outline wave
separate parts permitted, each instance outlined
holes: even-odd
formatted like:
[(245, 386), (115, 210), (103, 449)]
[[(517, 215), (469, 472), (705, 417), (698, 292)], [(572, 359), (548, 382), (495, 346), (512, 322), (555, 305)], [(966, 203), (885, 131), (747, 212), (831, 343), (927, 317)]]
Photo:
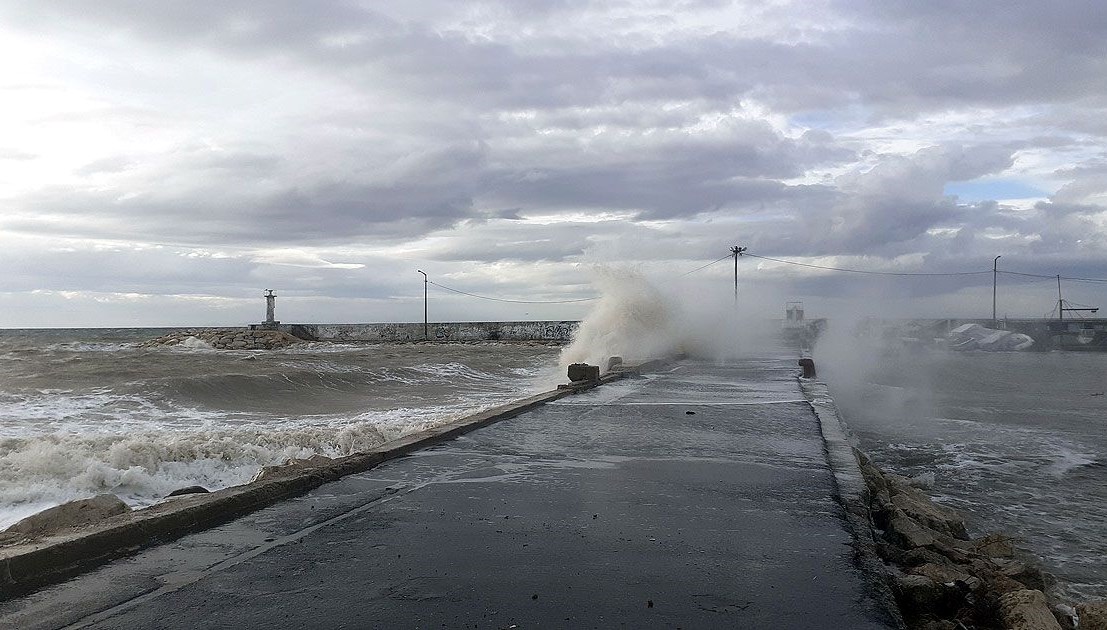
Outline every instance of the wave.
[(395, 409), (347, 416), (299, 417), (291, 424), (277, 427), (264, 424), (232, 428), (167, 431), (159, 428), (120, 434), (99, 434), (55, 432), (31, 437), (0, 438), (0, 528), (51, 505), (104, 492), (114, 493), (136, 508), (151, 505), (176, 488), (199, 484), (211, 490), (246, 483), (261, 466), (279, 464), (291, 459), (319, 454), (334, 458), (364, 451), (390, 440), (473, 413), (489, 404), (458, 405)]

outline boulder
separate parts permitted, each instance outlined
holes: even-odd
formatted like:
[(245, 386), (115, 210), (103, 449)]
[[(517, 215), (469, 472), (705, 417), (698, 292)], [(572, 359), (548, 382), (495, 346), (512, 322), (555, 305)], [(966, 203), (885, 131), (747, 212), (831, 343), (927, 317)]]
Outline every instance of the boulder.
[[(1075, 608), (1066, 604), (1060, 603), (1054, 603), (1050, 608), (1055, 618), (1063, 630), (1077, 630), (1077, 614)], [(1098, 628), (1101, 630), (1107, 630), (1107, 625), (1103, 625)]]
[(334, 461), (332, 458), (319, 454), (315, 454), (308, 458), (302, 459), (290, 459), (281, 465), (263, 466), (255, 475), (251, 480), (250, 483), (282, 477), (304, 470), (327, 465)]
[(1026, 586), (1016, 580), (1000, 574), (997, 574), (988, 576), (986, 582), (988, 590), (994, 594), (1001, 596), (1010, 593), (1026, 590)]
[(884, 540), (876, 539), (875, 541), (876, 551), (879, 557), (887, 562), (898, 565), (908, 565), (905, 561), (905, 552), (898, 547)]
[(899, 564), (910, 567), (920, 566), (925, 564), (946, 565), (951, 563), (950, 559), (928, 548), (916, 548), (907, 551), (901, 555)]
[(958, 593), (953, 589), (947, 587), (925, 576), (919, 575), (904, 575), (897, 577), (894, 584), (898, 602), (903, 610), (908, 613), (917, 615), (926, 614), (933, 614), (940, 615), (951, 612), (955, 608), (958, 597)]
[(209, 493), (207, 489), (202, 486), (196, 485), (176, 489), (165, 496), (168, 497), (172, 497), (192, 494)]
[(1079, 620), (1079, 626), (1080, 630), (1107, 630), (1107, 600), (1096, 600), (1089, 602), (1083, 603), (1076, 605), (1076, 610)]
[(56, 532), (63, 529), (91, 524), (112, 516), (128, 512), (132, 509), (114, 494), (102, 494), (94, 497), (69, 502), (43, 511), (25, 518), (12, 525), (3, 532), (7, 534), (20, 534), (28, 536), (38, 536)]
[(859, 467), (866, 485), (872, 495), (876, 495), (882, 492), (888, 493), (888, 484), (881, 470), (866, 459), (862, 460), (859, 457)]
[(893, 513), (888, 523), (885, 534), (889, 541), (907, 550), (919, 547), (925, 547), (935, 544), (936, 540), (932, 532), (909, 517), (902, 510), (896, 509)]
[(893, 512), (895, 511), (895, 506), (891, 501), (891, 496), (885, 488), (870, 495), (870, 513), (874, 522), (880, 527), (886, 529)]
[(943, 599), (943, 590), (940, 584), (925, 576), (917, 575), (898, 576), (895, 581), (895, 588), (901, 607), (909, 611), (915, 612), (930, 611)]
[(1045, 596), (1041, 591), (1025, 589), (1006, 593), (999, 598), (998, 615), (1003, 624), (1004, 628), (1011, 630), (1061, 630), (1061, 627), (1048, 607)]
[(599, 379), (599, 367), (583, 363), (576, 363), (568, 366), (567, 374), (570, 381), (575, 383), (582, 382), (595, 381)]
[(910, 574), (925, 576), (938, 583), (947, 584), (952, 584), (958, 582), (962, 582), (967, 584), (972, 576), (965, 572), (946, 565), (930, 563), (926, 563), (910, 569)]
[(893, 504), (913, 519), (929, 528), (961, 540), (967, 540), (968, 537), (963, 517), (953, 509), (934, 503), (927, 494), (913, 487), (904, 487), (896, 486), (891, 498)]
[(950, 560), (951, 562), (959, 564), (967, 564), (972, 563), (975, 557), (971, 550), (966, 548), (967, 546), (964, 542), (954, 538), (935, 533), (936, 538), (935, 543), (931, 545), (931, 549)]
[(1013, 558), (1015, 553), (1014, 542), (1014, 538), (1005, 534), (995, 532), (974, 541), (972, 545), (973, 551), (987, 557), (996, 558)]
[(1016, 560), (1003, 558), (993, 560), (1001, 573), (1027, 586), (1028, 588), (1045, 592), (1053, 586), (1055, 581), (1052, 575), (1044, 571), (1039, 567)]

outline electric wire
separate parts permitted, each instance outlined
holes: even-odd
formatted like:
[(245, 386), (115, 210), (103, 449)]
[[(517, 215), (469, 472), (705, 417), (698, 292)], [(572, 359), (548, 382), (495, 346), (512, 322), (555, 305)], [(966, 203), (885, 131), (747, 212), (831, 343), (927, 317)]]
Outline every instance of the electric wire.
[(594, 297), (564, 300), (520, 300), (492, 297), (467, 292), (457, 289), (432, 281), (427, 280), (427, 283), (448, 291), (475, 298), (499, 302), (530, 304), (550, 304), (575, 303), (593, 301), (599, 299), (599, 296)]
[[(578, 303), (599, 300), (599, 296), (584, 298), (564, 300), (520, 300), (494, 297), (476, 294), (464, 291), (435, 282), (427, 280), (427, 283), (451, 292), (471, 297), (492, 301), (511, 303), (534, 304), (549, 304)], [(732, 258), (728, 255), (684, 273), (676, 277), (684, 277), (705, 269), (720, 262)]]
[(732, 255), (729, 254), (716, 260), (696, 268), (690, 271), (684, 273), (676, 277), (684, 277), (705, 269), (722, 261), (732, 258)]
[(818, 265), (757, 255), (746, 252), (742, 255), (765, 260), (785, 264), (817, 269), (860, 274), (888, 276), (970, 276), (987, 274), (991, 274), (992, 271), (938, 272), (891, 272), (864, 270)]
[[(1107, 278), (1095, 278), (1049, 275), (1000, 270), (963, 271), (955, 272), (898, 272), (866, 270), (813, 264), (755, 254), (746, 251), (738, 255), (782, 264), (829, 271), (867, 275), (899, 277), (943, 277), (976, 276), (991, 274), (997, 274), (1034, 279), (1029, 282), (1059, 279), (1076, 282), (1107, 283)], [(600, 296), (562, 300), (522, 300), (496, 297), (471, 293), (432, 281), (428, 283), (444, 290), (474, 298), (505, 303), (534, 304), (560, 304), (588, 302), (598, 300)], [(695, 273), (734, 257), (733, 252), (675, 277), (681, 278)]]
[[(997, 273), (1016, 276), (1036, 278), (1051, 280), (1057, 279), (1058, 275), (1051, 275), (1033, 274), (1020, 272), (1006, 271), (1001, 270)], [(1071, 277), (1062, 275), (1059, 279), (1069, 281), (1082, 282), (1107, 283), (1107, 278), (1099, 278)]]

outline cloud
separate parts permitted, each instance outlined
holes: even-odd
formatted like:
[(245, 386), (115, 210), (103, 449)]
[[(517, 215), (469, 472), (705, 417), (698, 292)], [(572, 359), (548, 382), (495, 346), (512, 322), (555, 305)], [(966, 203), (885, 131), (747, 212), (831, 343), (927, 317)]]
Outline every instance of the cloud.
[[(234, 300), (281, 279), (283, 293), (347, 312), (343, 300), (404, 300), (413, 268), (453, 274), (475, 293), (581, 293), (576, 266), (601, 261), (690, 270), (740, 244), (769, 255), (895, 268), (964, 269), (1003, 253), (1004, 260), (1107, 277), (1107, 184), (1104, 13), (1095, 2), (986, 4), (818, 0), (814, 2), (587, 0), (381, 3), (342, 1), (313, 6), (290, 0), (168, 3), (104, 0), (91, 12), (84, 3), (15, 1), (0, 5), (0, 54), (22, 60), (18, 72), (0, 84), (0, 205), (0, 240), (12, 246), (0, 259), (18, 269), (0, 290), (209, 295)], [(844, 285), (811, 273), (794, 277), (796, 288), (825, 295)], [(1000, 199), (998, 183), (1048, 196)], [(934, 296), (937, 282), (905, 291)]]

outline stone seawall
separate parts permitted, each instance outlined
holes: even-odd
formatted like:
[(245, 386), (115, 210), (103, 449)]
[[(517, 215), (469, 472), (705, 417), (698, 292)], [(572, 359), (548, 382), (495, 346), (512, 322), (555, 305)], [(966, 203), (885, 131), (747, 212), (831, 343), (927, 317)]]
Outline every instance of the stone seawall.
[(512, 322), (466, 322), (430, 323), (425, 329), (422, 323), (313, 324), (279, 324), (278, 329), (304, 340), (352, 342), (443, 341), (467, 342), (478, 341), (545, 341), (568, 342), (579, 325), (578, 321), (516, 321)]

